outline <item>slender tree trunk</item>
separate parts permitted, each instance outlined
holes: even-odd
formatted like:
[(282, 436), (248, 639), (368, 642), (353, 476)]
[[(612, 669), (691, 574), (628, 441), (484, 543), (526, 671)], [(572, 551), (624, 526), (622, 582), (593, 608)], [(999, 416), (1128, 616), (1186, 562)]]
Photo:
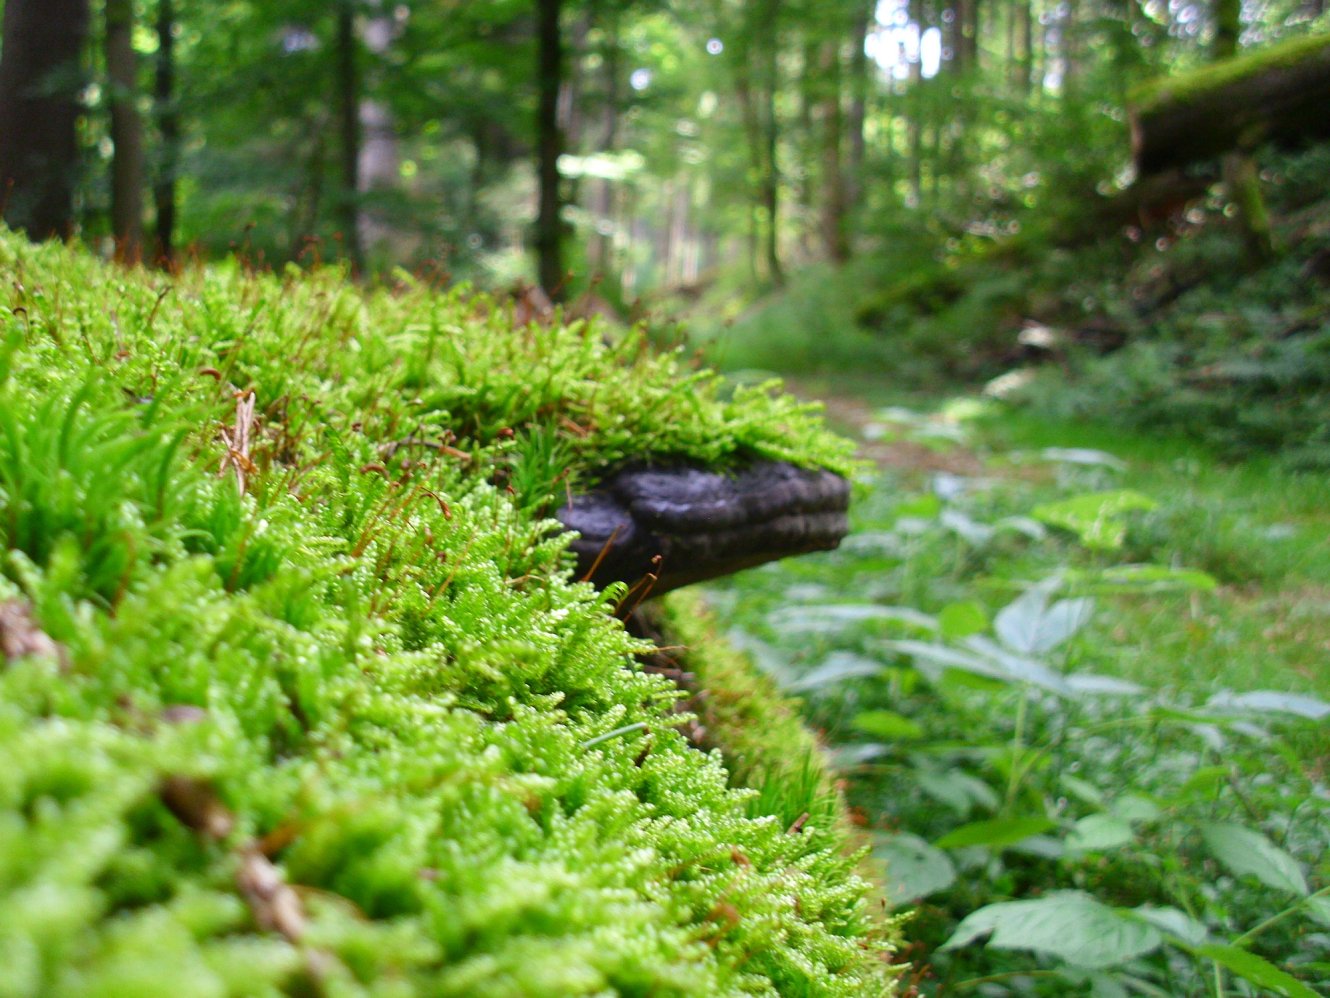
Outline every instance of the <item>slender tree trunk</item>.
[(176, 182), (179, 148), (179, 119), (175, 95), (174, 29), (175, 19), (173, 0), (159, 0), (157, 24), (158, 46), (154, 93), (160, 143), (160, 151), (153, 189), (155, 208), (155, 261), (168, 269), (174, 261), (174, 232), (176, 220)]
[[(865, 128), (870, 87), (869, 65), (865, 44), (875, 18), (876, 0), (870, 3), (861, 2), (855, 13), (851, 36), (853, 46), (849, 63), (850, 85), (850, 99), (847, 116), (848, 157), (846, 173), (845, 199), (847, 213), (852, 214), (858, 207), (861, 199), (866, 158), (866, 141)], [(890, 137), (890, 122), (885, 129), (889, 165), (891, 160)]]
[(562, 254), (562, 222), (558, 159), (563, 150), (563, 139), (558, 118), (558, 107), (563, 75), (563, 57), (560, 21), (562, 0), (536, 0), (538, 61), (537, 66), (538, 103), (536, 125), (536, 141), (538, 192), (538, 211), (535, 229), (538, 282), (552, 301), (560, 301), (564, 297), (566, 278)]
[[(612, 10), (606, 13), (602, 79), (603, 83), (602, 128), (598, 146), (605, 152), (611, 153), (617, 150), (621, 95), (621, 63), (617, 13)], [(609, 280), (613, 254), (613, 238), (611, 229), (614, 204), (614, 183), (607, 178), (593, 179), (591, 190), (591, 207), (594, 223), (589, 252), (593, 279)]]
[(1065, 101), (1074, 104), (1079, 100), (1081, 68), (1080, 36), (1081, 32), (1080, 19), (1080, 0), (1063, 0), (1061, 7), (1065, 8), (1061, 21), (1061, 31), (1060, 46), (1063, 65), (1062, 92)]
[[(907, 128), (908, 168), (910, 197), (915, 207), (922, 205), (923, 195), (923, 162), (924, 94), (921, 62), (917, 60), (910, 63), (908, 69), (909, 79), (907, 112), (908, 116)], [(925, 12), (922, 0), (906, 0), (910, 20), (919, 26), (921, 32), (925, 26)]]
[[(357, 231), (362, 251), (368, 252), (393, 236), (393, 228), (381, 211), (376, 211), (367, 205), (365, 195), (375, 191), (392, 190), (398, 186), (400, 179), (400, 160), (397, 136), (391, 108), (381, 101), (362, 94), (358, 110), (361, 139), (357, 171)], [(382, 0), (371, 0), (372, 13), (364, 25), (361, 34), (364, 46), (377, 66), (391, 46), (395, 35), (395, 27), (391, 15), (385, 12)], [(361, 89), (372, 92), (381, 73), (372, 69), (372, 77)]]
[(845, 119), (841, 101), (841, 73), (840, 38), (824, 43), (821, 56), (823, 86), (825, 90), (821, 104), (822, 158), (823, 189), (821, 227), (826, 256), (835, 263), (843, 263), (850, 258), (850, 248), (846, 226), (846, 188), (842, 151)]
[(66, 238), (73, 229), (73, 193), (78, 170), (77, 121), (80, 111), (78, 96), (83, 83), (80, 60), (89, 25), (88, 0), (8, 0), (4, 8), (3, 49), (0, 53), (0, 204), (6, 224), (25, 230), (32, 239)]
[(1241, 28), (1241, 0), (1215, 0), (1213, 13), (1215, 25), (1215, 34), (1212, 49), (1212, 61), (1221, 61), (1232, 57), (1238, 53)]
[[(1047, 51), (1048, 34), (1036, 15), (1036, 0), (1019, 0), (1021, 7), (1020, 24), (1021, 47), (1025, 50), (1020, 69), (1023, 82), (1023, 94), (1036, 93), (1036, 103), (1043, 98), (1045, 78), (1048, 74)], [(1035, 24), (1039, 24), (1039, 29), (1035, 29)]]
[(337, 7), (336, 46), (336, 89), (340, 130), (341, 189), (339, 193), (337, 216), (345, 252), (355, 274), (363, 273), (365, 263), (358, 222), (359, 167), (362, 141), (360, 114), (361, 87), (358, 67), (354, 0), (340, 0)]
[(796, 140), (796, 151), (790, 172), (795, 188), (794, 192), (800, 254), (806, 256), (814, 252), (811, 244), (821, 223), (817, 219), (818, 160), (821, 154), (822, 138), (817, 122), (823, 111), (827, 82), (822, 76), (824, 69), (819, 45), (811, 35), (825, 33), (819, 30), (805, 36), (802, 44), (798, 88), (798, 116), (793, 135)]
[(136, 108), (137, 84), (137, 69), (132, 37), (134, 22), (132, 0), (107, 0), (105, 7), (105, 53), (109, 84), (110, 134), (114, 148), (111, 170), (111, 219), (117, 259), (130, 263), (137, 263), (142, 257), (143, 233), (143, 192), (144, 180), (142, 123)]
[[(735, 85), (749, 157), (749, 169), (751, 178), (760, 178), (764, 170), (762, 132), (751, 79), (751, 50), (739, 54)], [(758, 263), (760, 244), (759, 210), (760, 196), (760, 181), (749, 204), (747, 235), (748, 263), (752, 279), (756, 284), (759, 278)]]
[(778, 46), (779, 42), (778, 21), (781, 0), (768, 0), (765, 12), (766, 19), (763, 45), (765, 58), (763, 123), (765, 130), (765, 168), (763, 176), (763, 201), (768, 223), (764, 251), (767, 270), (772, 283), (779, 286), (785, 282), (779, 251), (780, 239), (780, 177), (778, 161), (778, 142), (779, 134), (776, 100), (779, 83)]
[(968, 73), (977, 68), (978, 36), (978, 0), (958, 0), (954, 9), (954, 20), (955, 66), (962, 73)]

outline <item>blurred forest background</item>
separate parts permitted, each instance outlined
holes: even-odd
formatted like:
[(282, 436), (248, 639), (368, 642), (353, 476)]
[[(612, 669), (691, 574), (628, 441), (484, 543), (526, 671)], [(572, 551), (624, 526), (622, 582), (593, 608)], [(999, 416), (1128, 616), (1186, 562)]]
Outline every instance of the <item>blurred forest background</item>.
[(697, 346), (720, 368), (863, 373), (905, 391), (1006, 377), (996, 389), (1060, 413), (1171, 427), (1239, 454), (1288, 445), (1295, 464), (1330, 463), (1330, 352), (1323, 291), (1330, 276), (1330, 113), (1330, 19), (1323, 0), (389, 0), (195, 0), (5, 0), (0, 75), (0, 157), (5, 222), (38, 238), (75, 235), (107, 256), (169, 267), (234, 253), (251, 266), (343, 261), (363, 280), (410, 275), (443, 284), (465, 281), (516, 299), (519, 319), (547, 314), (552, 304), (647, 324), (659, 341)]
[[(539, 284), (556, 300), (588, 289), (624, 315), (645, 295), (701, 295), (717, 280), (750, 295), (815, 261), (841, 262), (911, 240), (939, 255), (994, 244), (1025, 229), (1085, 226), (1090, 238), (1113, 234), (1133, 216), (1095, 214), (1132, 183), (1126, 113), (1137, 84), (1308, 31), (1324, 18), (1324, 0), (585, 0), (250, 2), (244, 0), (7, 0), (0, 77), (0, 166), (18, 185), (8, 192), (5, 220), (38, 234), (67, 233), (149, 262), (241, 250), (255, 262), (346, 258), (359, 273), (428, 268), (486, 285)], [(1164, 214), (1199, 188), (1174, 185), (1151, 206)], [(36, 83), (41, 110), (19, 107)]]

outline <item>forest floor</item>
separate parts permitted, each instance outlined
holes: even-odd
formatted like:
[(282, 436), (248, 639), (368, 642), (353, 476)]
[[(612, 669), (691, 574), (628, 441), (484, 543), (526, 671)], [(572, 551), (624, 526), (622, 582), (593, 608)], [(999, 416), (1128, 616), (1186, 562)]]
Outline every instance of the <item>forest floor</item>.
[[(1067, 493), (1068, 468), (1039, 457), (1048, 450), (1096, 452), (1123, 464), (1094, 463), (1085, 483), (1140, 491), (1159, 505), (1126, 532), (1125, 553), (1209, 573), (1218, 584), (1202, 599), (1152, 601), (1135, 607), (1133, 626), (1118, 627), (1143, 639), (1152, 632), (1170, 652), (1199, 667), (1194, 678), (1249, 688), (1270, 685), (1330, 697), (1330, 503), (1330, 474), (1317, 471), (1291, 472), (1267, 460), (1225, 462), (1204, 446), (1178, 437), (1154, 437), (1086, 423), (1035, 418), (974, 396), (979, 409), (957, 420), (947, 408), (966, 410), (966, 396), (947, 398), (897, 394), (873, 382), (840, 376), (833, 381), (796, 381), (790, 386), (800, 396), (821, 401), (833, 425), (860, 442), (859, 456), (890, 475), (896, 488), (928, 489), (936, 475), (956, 476), (996, 488), (1008, 502), (1035, 506)], [(1161, 634), (1155, 614), (1185, 615), (1184, 633)], [(1158, 673), (1185, 684), (1189, 673), (1176, 666)]]
[[(745, 572), (707, 591), (735, 642), (791, 692), (804, 698), (806, 714), (841, 765), (850, 804), (874, 840), (894, 902), (912, 911), (909, 983), (926, 995), (969, 993), (982, 981), (987, 994), (1311, 994), (1330, 984), (1330, 910), (1323, 892), (1330, 881), (1330, 511), (1330, 473), (1289, 471), (1266, 457), (1229, 464), (1192, 441), (1030, 415), (980, 397), (901, 396), (871, 379), (842, 376), (793, 384), (803, 397), (824, 399), (831, 422), (858, 439), (867, 465), (842, 549)], [(1073, 945), (1111, 938), (1117, 917), (1135, 927), (1164, 910), (1171, 926), (1082, 965)], [(1014, 921), (983, 949), (961, 942), (984, 937), (967, 918)], [(1039, 918), (1057, 926), (1056, 938), (1039, 940)]]

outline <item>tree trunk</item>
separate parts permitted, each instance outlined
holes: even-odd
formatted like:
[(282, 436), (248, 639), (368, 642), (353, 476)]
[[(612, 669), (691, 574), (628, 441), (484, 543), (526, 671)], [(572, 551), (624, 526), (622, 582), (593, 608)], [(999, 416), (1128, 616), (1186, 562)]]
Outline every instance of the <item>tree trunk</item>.
[(963, 73), (967, 73), (977, 68), (978, 40), (978, 0), (958, 0), (954, 9), (955, 25), (954, 33), (955, 47), (954, 56), (956, 69)]
[[(602, 125), (599, 146), (602, 151), (612, 153), (617, 149), (621, 96), (621, 61), (617, 11), (612, 9), (605, 13), (602, 82), (603, 86)], [(609, 280), (613, 259), (613, 239), (614, 183), (605, 177), (591, 181), (591, 207), (594, 223), (589, 252), (593, 280)]]
[(1016, 0), (1015, 15), (1019, 23), (1019, 48), (1020, 54), (1017, 66), (1017, 81), (1019, 92), (1024, 95), (1029, 95), (1032, 86), (1034, 59), (1034, 19), (1031, 7), (1033, 0)]
[[(749, 157), (750, 176), (760, 177), (763, 170), (763, 155), (762, 132), (751, 82), (750, 64), (751, 53), (745, 52), (739, 56), (735, 85)], [(747, 243), (749, 271), (755, 284), (759, 279), (758, 259), (760, 250), (759, 197), (755, 196), (750, 201), (747, 216)]]
[(358, 195), (360, 187), (359, 171), (362, 137), (360, 118), (360, 103), (361, 89), (358, 66), (354, 0), (340, 0), (337, 7), (336, 46), (336, 88), (340, 130), (341, 188), (339, 193), (337, 217), (346, 255), (355, 275), (363, 272), (365, 263), (359, 228)]
[(1330, 40), (1330, 36), (1301, 38), (1136, 89), (1130, 109), (1133, 154), (1138, 172), (1143, 176), (1214, 158), (1232, 150), (1250, 151), (1267, 141), (1294, 144), (1330, 138)]
[(134, 23), (132, 0), (107, 0), (105, 8), (105, 52), (109, 86), (110, 134), (114, 148), (111, 173), (111, 219), (117, 259), (129, 263), (140, 262), (142, 255), (143, 233), (143, 188), (144, 180), (142, 123), (136, 108), (137, 84), (136, 58), (132, 38)]
[(78, 100), (83, 81), (80, 58), (89, 27), (88, 0), (6, 0), (3, 24), (3, 50), (0, 54), (0, 199), (6, 224), (27, 230), (30, 239), (67, 238), (73, 227), (73, 193), (78, 170), (77, 121), (80, 110)]
[(765, 56), (763, 124), (765, 129), (764, 142), (765, 167), (762, 180), (762, 200), (768, 223), (764, 251), (769, 279), (778, 287), (785, 282), (779, 251), (779, 205), (778, 122), (776, 100), (779, 83), (778, 43), (779, 39), (777, 24), (780, 0), (768, 0), (765, 11), (765, 36), (762, 46)]
[(840, 38), (823, 43), (821, 57), (823, 93), (820, 110), (822, 141), (822, 178), (821, 229), (826, 256), (835, 263), (843, 263), (851, 257), (846, 227), (846, 191), (842, 152), (844, 136), (844, 118), (841, 101)]
[(1061, 87), (1064, 103), (1073, 105), (1073, 111), (1079, 113), (1080, 79), (1082, 71), (1080, 37), (1081, 33), (1080, 16), (1080, 0), (1064, 0), (1058, 7), (1064, 11), (1060, 20), (1061, 34), (1059, 47), (1062, 60), (1062, 74)]
[(791, 133), (795, 148), (789, 172), (794, 188), (795, 217), (799, 220), (798, 233), (800, 256), (809, 256), (814, 252), (812, 241), (817, 237), (820, 220), (816, 220), (818, 213), (819, 160), (822, 148), (822, 135), (817, 123), (823, 111), (827, 81), (823, 75), (825, 69), (817, 36), (826, 32), (819, 30), (806, 31), (801, 45), (797, 118)]
[(1238, 52), (1241, 29), (1241, 0), (1215, 0), (1214, 7), (1215, 34), (1211, 52), (1213, 61), (1218, 62), (1234, 57)]
[[(358, 110), (361, 140), (357, 168), (357, 201), (356, 222), (359, 244), (365, 252), (388, 240), (393, 234), (393, 228), (381, 213), (368, 208), (364, 195), (376, 191), (391, 190), (398, 186), (400, 174), (400, 160), (396, 130), (391, 109), (386, 103), (362, 95)], [(390, 14), (384, 12), (382, 0), (372, 0), (373, 12), (362, 29), (363, 45), (378, 63), (392, 44), (395, 33), (394, 23)], [(374, 89), (372, 82), (365, 89)]]
[[(870, 88), (870, 72), (866, 49), (866, 39), (873, 26), (876, 0), (870, 3), (861, 2), (855, 14), (851, 37), (853, 46), (849, 63), (850, 84), (850, 99), (847, 117), (848, 158), (846, 173), (845, 200), (847, 213), (852, 214), (857, 208), (861, 199), (866, 153), (866, 140), (865, 129)], [(892, 153), (890, 142), (891, 129), (889, 123), (884, 127), (887, 157), (890, 165)]]
[(155, 261), (168, 269), (174, 261), (174, 233), (176, 218), (176, 176), (178, 168), (179, 138), (179, 118), (175, 100), (174, 28), (175, 24), (173, 0), (159, 0), (157, 26), (158, 46), (154, 92), (160, 144), (160, 152), (153, 190), (155, 207)]
[(558, 160), (563, 150), (563, 138), (557, 116), (563, 72), (562, 38), (560, 24), (562, 0), (537, 0), (537, 80), (538, 94), (537, 117), (535, 122), (538, 189), (538, 211), (535, 228), (538, 282), (552, 301), (561, 301), (564, 297), (566, 278), (563, 261), (560, 180)]

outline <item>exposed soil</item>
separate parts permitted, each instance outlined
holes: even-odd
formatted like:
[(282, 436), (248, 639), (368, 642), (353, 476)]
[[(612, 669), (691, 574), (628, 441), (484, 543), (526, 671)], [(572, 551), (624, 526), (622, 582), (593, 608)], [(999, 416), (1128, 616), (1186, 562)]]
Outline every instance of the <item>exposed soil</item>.
[(795, 385), (790, 388), (801, 396), (822, 402), (830, 422), (859, 441), (859, 456), (882, 468), (929, 473), (943, 472), (964, 476), (979, 476), (985, 472), (985, 463), (980, 455), (960, 445), (956, 445), (940, 450), (912, 440), (866, 440), (864, 434), (865, 428), (878, 421), (873, 407), (860, 399), (841, 396), (820, 396), (807, 393)]

